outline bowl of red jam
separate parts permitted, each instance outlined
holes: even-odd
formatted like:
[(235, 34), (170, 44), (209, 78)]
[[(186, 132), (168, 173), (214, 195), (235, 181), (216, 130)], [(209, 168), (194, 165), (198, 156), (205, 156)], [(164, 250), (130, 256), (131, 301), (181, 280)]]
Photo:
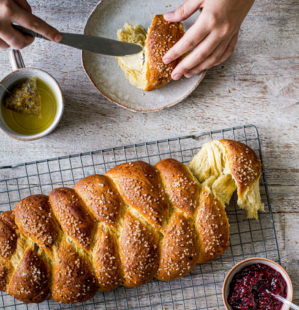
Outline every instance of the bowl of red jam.
[(222, 292), (224, 304), (227, 310), (288, 310), (290, 306), (284, 305), (273, 297), (271, 293), (280, 295), (292, 302), (293, 296), (293, 288), (291, 280), (287, 273), (280, 265), (273, 261), (265, 258), (252, 258), (241, 262), (232, 268), (225, 279)]

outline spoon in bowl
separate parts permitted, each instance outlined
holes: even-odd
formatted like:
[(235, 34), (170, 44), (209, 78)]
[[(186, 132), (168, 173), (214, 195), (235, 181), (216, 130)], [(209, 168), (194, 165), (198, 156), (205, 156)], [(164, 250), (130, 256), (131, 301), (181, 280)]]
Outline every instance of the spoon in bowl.
[(299, 307), (286, 299), (279, 295), (278, 295), (272, 293), (267, 289), (266, 288), (266, 292), (271, 295), (278, 300), (284, 304), (285, 304), (289, 306), (293, 309), (295, 310), (299, 310)]

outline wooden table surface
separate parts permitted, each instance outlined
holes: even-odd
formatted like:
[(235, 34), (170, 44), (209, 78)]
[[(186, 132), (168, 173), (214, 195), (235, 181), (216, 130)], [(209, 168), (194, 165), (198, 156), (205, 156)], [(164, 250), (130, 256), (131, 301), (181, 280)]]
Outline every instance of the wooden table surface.
[[(101, 96), (89, 81), (82, 68), (80, 51), (37, 40), (34, 44), (22, 52), (27, 66), (43, 69), (54, 76), (61, 85), (66, 101), (65, 113), (59, 126), (51, 135), (40, 140), (25, 143), (11, 139), (0, 131), (0, 165), (16, 163), (129, 144), (185, 135), (247, 124), (254, 124), (258, 127), (261, 138), (265, 169), (274, 216), (282, 264), (287, 267), (295, 286), (295, 300), (299, 305), (299, 266), (298, 262), (299, 246), (299, 83), (299, 1), (289, 0), (266, 0), (256, 2), (243, 24), (235, 53), (227, 62), (209, 71), (202, 83), (185, 101), (171, 108), (153, 114), (135, 114), (114, 105)], [(34, 13), (63, 31), (82, 33), (88, 16), (97, 2), (96, 0), (30, 0)], [(8, 51), (0, 51), (0, 79), (12, 71), (8, 59)]]

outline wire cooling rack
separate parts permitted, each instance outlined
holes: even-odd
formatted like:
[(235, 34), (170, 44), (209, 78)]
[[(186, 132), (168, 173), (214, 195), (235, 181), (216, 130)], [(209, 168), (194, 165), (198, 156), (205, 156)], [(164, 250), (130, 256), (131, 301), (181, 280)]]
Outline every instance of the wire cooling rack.
[[(154, 280), (138, 288), (130, 288), (120, 287), (109, 293), (97, 293), (93, 299), (83, 303), (72, 305), (65, 305), (49, 300), (39, 304), (25, 304), (1, 292), (0, 305), (3, 309), (85, 309), (115, 310), (136, 309), (165, 310), (172, 309), (183, 309), (187, 310), (200, 309), (224, 309), (222, 298), (222, 286), (227, 272), (237, 263), (247, 258), (256, 256), (268, 258), (280, 263), (280, 259), (265, 175), (263, 168), (260, 183), (262, 201), (265, 205), (265, 212), (259, 214), (259, 220), (248, 220), (244, 211), (239, 209), (236, 204), (237, 198), (235, 193), (230, 204), (226, 209), (230, 224), (230, 246), (222, 256), (205, 265), (197, 265), (188, 275), (175, 281), (165, 282)], [(153, 164), (167, 157), (172, 157), (184, 163), (188, 163), (205, 142), (214, 139), (232, 139), (243, 142), (255, 150), (262, 162), (262, 156), (258, 131), (254, 124), (176, 138), (138, 144), (44, 160), (35, 161), (11, 166), (0, 167), (0, 212), (12, 209), (18, 201), (32, 194), (48, 194), (52, 189), (63, 186), (72, 187), (79, 179), (95, 173), (102, 174), (116, 165), (129, 161), (140, 160)]]

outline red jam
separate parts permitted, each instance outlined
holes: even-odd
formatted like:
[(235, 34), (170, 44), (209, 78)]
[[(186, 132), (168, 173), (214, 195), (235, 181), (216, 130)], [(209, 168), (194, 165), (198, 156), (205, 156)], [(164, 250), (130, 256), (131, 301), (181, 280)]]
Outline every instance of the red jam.
[(282, 297), (286, 297), (286, 289), (287, 285), (281, 274), (267, 265), (258, 263), (246, 267), (234, 275), (232, 282), (230, 284), (230, 289), (228, 298), (228, 302), (231, 306), (233, 310), (238, 309), (250, 309), (254, 310), (257, 309), (278, 310), (282, 308), (282, 303), (277, 300), (270, 294), (266, 292), (266, 289), (272, 293), (281, 295)]

